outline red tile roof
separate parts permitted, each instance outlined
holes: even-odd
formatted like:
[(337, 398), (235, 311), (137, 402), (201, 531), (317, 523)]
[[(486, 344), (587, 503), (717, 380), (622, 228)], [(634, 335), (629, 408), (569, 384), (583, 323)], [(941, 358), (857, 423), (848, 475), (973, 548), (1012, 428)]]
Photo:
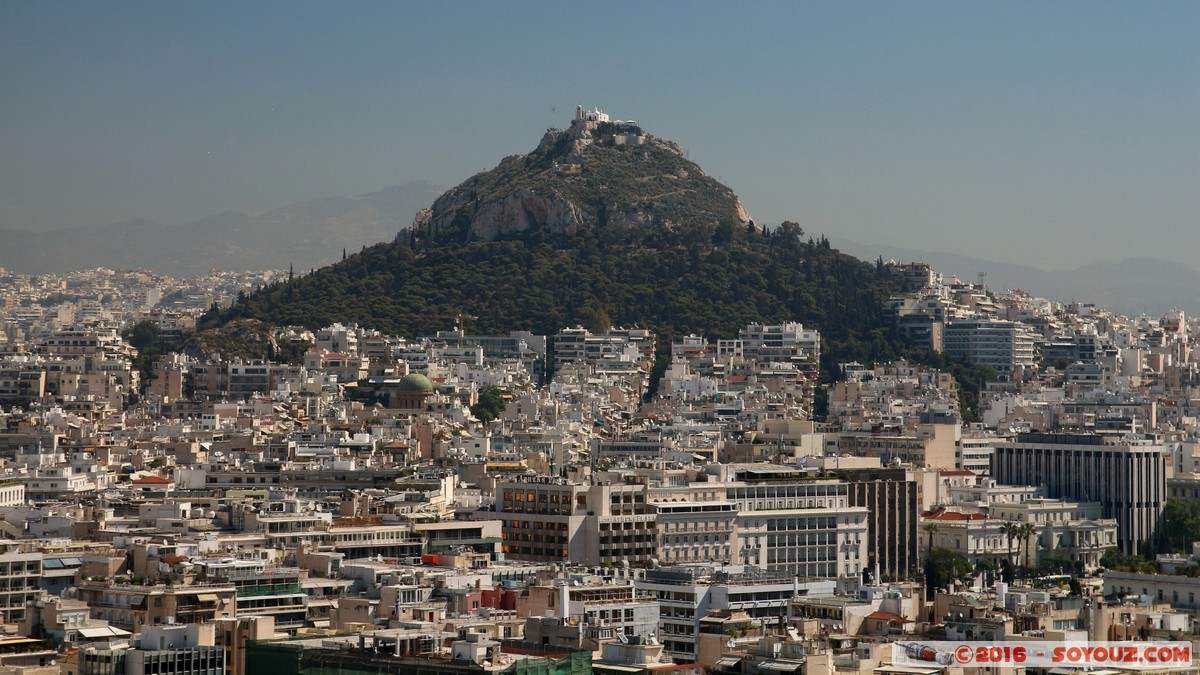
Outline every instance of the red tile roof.
[(922, 514), (923, 518), (932, 520), (953, 521), (979, 521), (988, 519), (987, 515), (980, 513), (965, 513), (953, 511), (949, 511), (944, 508), (939, 508)]
[(886, 620), (892, 623), (914, 623), (912, 621), (894, 613), (876, 611), (867, 616), (866, 619)]

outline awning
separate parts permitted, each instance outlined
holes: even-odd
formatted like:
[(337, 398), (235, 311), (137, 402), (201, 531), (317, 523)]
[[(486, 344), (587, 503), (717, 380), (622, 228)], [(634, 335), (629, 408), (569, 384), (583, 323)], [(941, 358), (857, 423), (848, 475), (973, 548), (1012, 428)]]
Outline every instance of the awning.
[(803, 662), (778, 659), (773, 659), (759, 663), (757, 668), (774, 671), (783, 672), (794, 672), (802, 668)]
[(215, 604), (219, 602), (219, 597), (215, 594), (198, 594), (196, 597), (199, 602), (204, 603), (211, 603)]
[(90, 628), (80, 628), (77, 632), (79, 636), (88, 639), (92, 639), (114, 637), (128, 637), (132, 635), (130, 632), (111, 626), (99, 626)]
[(462, 539), (430, 540), (427, 545), (431, 548), (450, 548), (458, 546), (466, 546), (492, 544), (497, 544), (501, 542), (501, 538), (478, 538), (474, 539)]
[(719, 659), (713, 664), (717, 667), (726, 668), (731, 668), (735, 667), (740, 663), (741, 659), (740, 657), (728, 656), (724, 656)]

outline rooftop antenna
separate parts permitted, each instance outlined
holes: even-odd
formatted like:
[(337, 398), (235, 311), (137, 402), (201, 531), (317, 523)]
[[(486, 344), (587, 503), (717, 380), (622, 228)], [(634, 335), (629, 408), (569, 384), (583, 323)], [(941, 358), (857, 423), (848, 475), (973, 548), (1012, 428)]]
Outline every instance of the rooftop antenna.
[(987, 275), (987, 271), (980, 271), (977, 275), (977, 285), (982, 288), (984, 285), (984, 280)]

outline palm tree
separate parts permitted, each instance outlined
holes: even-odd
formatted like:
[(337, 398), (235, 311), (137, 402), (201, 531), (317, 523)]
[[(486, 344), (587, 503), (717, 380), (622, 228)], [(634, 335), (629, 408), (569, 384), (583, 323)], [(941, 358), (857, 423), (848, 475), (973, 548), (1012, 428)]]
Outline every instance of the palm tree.
[(1002, 532), (1007, 539), (1010, 562), (1015, 566), (1016, 564), (1016, 557), (1013, 551), (1013, 541), (1019, 537), (1021, 527), (1018, 523), (1012, 522), (1004, 522), (1001, 527)]
[(940, 530), (939, 525), (935, 522), (927, 522), (922, 525), (922, 529), (929, 534), (929, 540), (927, 554), (933, 550), (933, 535)]
[(1037, 526), (1029, 521), (1020, 525), (1018, 535), (1022, 539), (1025, 549), (1024, 560), (1026, 568), (1032, 565), (1029, 559), (1029, 541), (1037, 532)]

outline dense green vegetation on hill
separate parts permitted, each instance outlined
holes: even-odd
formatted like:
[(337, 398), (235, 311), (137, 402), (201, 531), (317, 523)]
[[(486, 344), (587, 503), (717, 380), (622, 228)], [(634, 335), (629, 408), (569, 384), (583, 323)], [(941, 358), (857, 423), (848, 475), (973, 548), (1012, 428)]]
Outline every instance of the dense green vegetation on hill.
[(559, 247), (530, 234), (519, 239), (466, 244), (423, 242), (418, 249), (406, 242), (373, 246), (344, 261), (286, 283), (272, 285), (227, 309), (210, 312), (200, 324), (209, 328), (239, 318), (257, 318), (273, 324), (319, 327), (335, 321), (352, 322), (411, 337), (450, 327), (450, 316), (461, 311), (475, 316), (472, 332), (491, 332), (523, 329), (551, 335), (563, 327), (592, 323), (600, 316), (618, 325), (651, 327), (668, 339), (691, 333), (728, 338), (748, 323), (796, 320), (819, 327), (825, 333), (830, 357), (874, 360), (895, 356), (896, 346), (881, 326), (880, 301), (895, 290), (886, 272), (833, 250), (823, 241), (802, 241), (799, 227), (778, 228), (773, 234), (726, 233), (737, 241), (727, 245), (648, 247), (642, 241), (660, 236), (660, 232), (630, 233), (619, 242), (605, 242), (590, 230)]
[(229, 308), (210, 311), (199, 323), (209, 329), (240, 319), (259, 319), (270, 324), (318, 328), (336, 321), (351, 322), (402, 336), (428, 335), (451, 327), (454, 315), (462, 312), (476, 317), (468, 327), (473, 334), (525, 330), (551, 335), (566, 326), (638, 325), (655, 329), (665, 350), (671, 340), (693, 332), (711, 338), (735, 336), (740, 328), (752, 322), (799, 321), (822, 330), (824, 345), (821, 367), (824, 381), (837, 378), (839, 363), (854, 360), (869, 364), (902, 357), (950, 370), (963, 388), (960, 399), (966, 419), (976, 419), (978, 395), (991, 369), (952, 361), (940, 356), (905, 351), (881, 317), (881, 300), (898, 290), (882, 265), (866, 263), (831, 249), (825, 240), (804, 240), (800, 227), (789, 222), (766, 235), (742, 230), (724, 233), (731, 242), (666, 246), (662, 230), (629, 231), (619, 240), (607, 241), (604, 229), (589, 230), (557, 245), (535, 232), (505, 240), (462, 245), (448, 241), (423, 241), (415, 247), (407, 239), (371, 247), (341, 262), (247, 296)]

